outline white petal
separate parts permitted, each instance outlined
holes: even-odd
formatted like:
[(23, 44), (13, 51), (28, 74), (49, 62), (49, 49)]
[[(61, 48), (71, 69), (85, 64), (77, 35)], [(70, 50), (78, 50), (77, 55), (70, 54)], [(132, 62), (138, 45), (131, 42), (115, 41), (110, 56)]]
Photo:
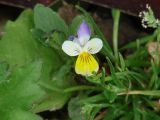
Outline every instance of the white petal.
[(78, 40), (81, 46), (83, 46), (89, 41), (90, 37), (91, 36), (85, 35), (84, 35), (80, 37), (79, 36)]
[(92, 54), (98, 53), (102, 48), (103, 47), (103, 43), (101, 39), (97, 38), (92, 38), (94, 39), (89, 40), (85, 46), (84, 49), (84, 51), (86, 51)]
[(70, 56), (75, 56), (79, 55), (82, 50), (82, 49), (79, 44), (76, 43), (72, 41), (65, 41), (62, 45), (62, 50), (67, 54)]
[(80, 46), (80, 43), (78, 39), (79, 38), (75, 38), (74, 37), (73, 42), (79, 44)]

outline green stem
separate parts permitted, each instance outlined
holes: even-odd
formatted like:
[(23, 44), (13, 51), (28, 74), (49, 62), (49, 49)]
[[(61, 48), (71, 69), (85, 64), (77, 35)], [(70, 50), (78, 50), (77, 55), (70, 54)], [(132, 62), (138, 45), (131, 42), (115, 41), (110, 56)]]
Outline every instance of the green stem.
[(141, 95), (154, 96), (160, 97), (160, 90), (155, 90), (149, 91), (151, 90), (144, 91), (138, 90), (135, 90), (131, 91), (127, 91), (119, 93), (117, 94), (120, 95)]
[(72, 92), (84, 90), (98, 90), (99, 91), (103, 89), (95, 86), (88, 86), (82, 85), (80, 86), (75, 86), (68, 88), (65, 89), (64, 92)]
[(159, 52), (159, 48), (160, 44), (159, 46), (160, 42), (160, 27), (158, 27), (157, 32), (158, 32), (157, 35), (157, 44), (158, 44), (157, 48), (156, 52), (157, 50), (156, 56), (157, 54), (156, 60), (157, 58), (156, 64), (159, 65), (160, 63)]
[(112, 12), (113, 22), (114, 20), (113, 29), (113, 44), (114, 54), (117, 61), (118, 61), (118, 35), (119, 23), (120, 15), (120, 11), (116, 9), (113, 9)]
[(79, 103), (93, 103), (104, 100), (106, 99), (104, 95), (102, 94), (98, 94), (87, 98), (85, 98), (79, 101)]

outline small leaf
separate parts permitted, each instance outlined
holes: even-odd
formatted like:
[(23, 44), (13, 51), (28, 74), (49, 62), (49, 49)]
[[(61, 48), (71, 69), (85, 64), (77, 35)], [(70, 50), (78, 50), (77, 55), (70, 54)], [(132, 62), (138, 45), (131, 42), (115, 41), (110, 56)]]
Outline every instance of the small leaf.
[(117, 86), (121, 86), (122, 87), (123, 86), (119, 79), (117, 77), (115, 73), (115, 69), (112, 63), (108, 57), (106, 57), (108, 63), (110, 68), (112, 79), (113, 77), (113, 81)]
[(34, 18), (35, 28), (38, 29), (39, 29), (47, 33), (51, 33), (54, 30), (60, 31), (65, 33), (66, 35), (68, 31), (68, 29), (65, 23), (56, 12), (54, 12), (51, 8), (45, 7), (45, 6), (41, 4), (37, 4), (34, 9)]
[(37, 61), (39, 62), (34, 62), (34, 63), (23, 68), (19, 68), (15, 69), (13, 73), (12, 74), (9, 79), (1, 83), (0, 84), (0, 98), (1, 96), (0, 103), (0, 107), (5, 109), (16, 108), (23, 108), (24, 110), (28, 110), (34, 102), (40, 98), (44, 95), (44, 91), (41, 89), (40, 88), (36, 82), (40, 78), (41, 72), (42, 62)]
[(114, 101), (117, 97), (117, 93), (111, 91), (105, 90), (104, 92), (104, 96), (107, 98), (110, 103), (114, 102)]
[(126, 66), (125, 63), (123, 56), (119, 53), (120, 64), (122, 71), (125, 71)]
[(48, 82), (51, 84), (44, 84), (40, 85), (46, 90), (47, 94), (43, 99), (38, 102), (36, 106), (32, 108), (32, 111), (35, 112), (40, 112), (46, 110), (54, 111), (63, 107), (70, 97), (72, 93), (71, 92), (65, 93), (63, 91), (64, 89), (70, 87), (68, 86), (72, 86), (76, 83), (72, 80), (74, 80), (74, 75), (71, 71), (70, 73), (72, 66), (71, 61), (67, 61), (67, 63), (61, 66), (58, 71), (54, 71), (52, 79), (52, 81)]
[[(35, 115), (28, 112), (26, 111), (29, 111), (34, 103), (40, 99), (45, 95), (45, 93), (40, 87), (37, 83), (37, 81), (40, 77), (41, 74), (42, 62), (38, 61), (36, 62), (35, 62), (22, 68), (18, 68), (14, 70), (14, 72), (10, 75), (9, 79), (0, 83), (0, 109), (1, 107), (0, 113), (1, 119), (7, 120), (28, 120), (33, 118), (33, 120), (39, 120), (39, 117), (35, 116)], [(23, 117), (20, 119), (19, 115), (20, 116)], [(9, 110), (9, 114), (8, 112)]]
[(78, 102), (78, 101), (84, 98), (84, 96), (79, 96), (75, 98), (72, 98), (69, 102), (68, 107), (69, 117), (73, 120), (86, 120), (85, 117), (82, 112), (82, 105), (84, 105)]
[[(59, 70), (67, 61), (64, 57), (64, 56), (60, 57), (59, 52), (58, 50), (47, 47), (38, 42), (34, 36), (33, 38), (33, 34), (31, 30), (32, 30), (34, 26), (33, 17), (33, 11), (29, 10), (27, 10), (23, 12), (22, 13), (18, 19), (14, 22), (8, 22), (6, 27), (5, 30), (6, 30), (4, 35), (0, 41), (0, 49), (1, 47), (0, 54), (0, 61), (6, 61), (12, 69), (18, 69), (19, 67), (28, 65), (30, 62), (35, 61), (39, 58), (43, 63), (42, 72), (39, 83), (41, 86), (47, 89), (49, 89), (45, 87), (48, 86), (54, 89), (65, 89), (63, 88), (68, 87), (72, 84), (74, 76), (69, 67), (68, 72), (72, 74), (70, 75), (67, 74), (62, 80), (58, 79), (61, 77), (57, 77), (55, 81), (51, 81), (52, 73), (56, 72), (60, 71)], [(59, 95), (56, 90), (49, 91), (46, 91), (47, 95), (43, 98), (44, 101), (45, 97), (50, 97), (52, 98), (46, 100), (48, 103), (44, 110), (46, 110), (54, 108), (59, 109), (66, 103), (69, 98), (71, 94), (71, 93), (64, 93)], [(39, 104), (34, 104), (34, 108), (38, 107)], [(13, 103), (18, 104), (20, 102), (14, 101), (13, 102)], [(62, 101), (63, 102), (58, 102), (58, 98)], [(36, 111), (43, 111), (43, 109), (40, 109)], [(20, 89), (26, 88), (26, 86), (24, 86)], [(16, 92), (12, 95), (16, 96)], [(19, 79), (23, 81), (23, 78)], [(6, 102), (10, 100), (8, 98)], [(30, 93), (33, 93), (34, 89), (33, 91)], [(61, 96), (65, 95), (65, 97)], [(40, 101), (43, 99), (38, 100)], [(9, 102), (10, 103), (5, 103), (7, 104), (11, 103)], [(65, 77), (67, 76), (68, 78)], [(55, 98), (55, 103), (54, 101)]]
[(3, 113), (0, 109), (0, 112), (1, 120), (41, 120), (43, 119), (38, 116), (29, 112), (18, 109), (12, 109), (14, 110), (3, 111)]
[(146, 111), (141, 111), (142, 113), (142, 119), (145, 120), (160, 120), (160, 116), (152, 111), (150, 110), (144, 110)]
[(9, 67), (7, 63), (6, 62), (2, 62), (1, 64), (0, 62), (0, 82), (4, 80), (6, 80), (9, 75), (9, 72), (8, 67)]

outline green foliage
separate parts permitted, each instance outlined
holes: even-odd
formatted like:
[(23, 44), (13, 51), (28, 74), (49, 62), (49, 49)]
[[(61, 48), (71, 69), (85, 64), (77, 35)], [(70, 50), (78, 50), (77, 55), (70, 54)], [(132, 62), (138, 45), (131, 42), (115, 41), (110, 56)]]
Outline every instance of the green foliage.
[[(34, 115), (33, 115), (28, 111), (37, 100), (41, 98), (45, 95), (45, 93), (40, 87), (37, 83), (37, 81), (40, 77), (42, 68), (42, 62), (39, 61), (25, 67), (21, 68), (14, 69), (13, 73), (12, 73), (8, 79), (0, 83), (0, 98), (1, 96), (0, 103), (0, 108), (4, 108), (0, 110), (1, 119), (4, 120), (9, 120), (20, 119), (20, 117), (18, 117), (18, 113), (20, 116), (22, 112), (22, 118), (23, 120), (28, 119), (26, 120), (32, 119), (39, 120), (39, 118)], [(10, 116), (15, 116), (14, 118)]]
[[(67, 59), (66, 61), (65, 53), (59, 52), (62, 49), (57, 49), (45, 46), (38, 41), (36, 37), (33, 36), (32, 31), (34, 27), (33, 11), (29, 10), (27, 10), (22, 13), (18, 19), (14, 22), (9, 21), (6, 26), (5, 30), (5, 34), (0, 41), (0, 45), (1, 49), (0, 54), (0, 61), (5, 61), (10, 68), (9, 70), (8, 70), (6, 65), (1, 62), (0, 75), (1, 82), (6, 80), (10, 75), (9, 73), (13, 71), (14, 71), (20, 67), (25, 66), (34, 61), (41, 60), (43, 64), (41, 71), (42, 72), (39, 79), (38, 84), (45, 90), (46, 94), (41, 97), (43, 98), (37, 98), (36, 100), (37, 102), (32, 107), (31, 111), (38, 112), (46, 110), (54, 110), (59, 109), (64, 106), (64, 105), (67, 101), (71, 95), (71, 93), (65, 93), (61, 92), (63, 89), (73, 85), (73, 80), (74, 76), (72, 72), (69, 72), (72, 67), (71, 60)], [(8, 107), (9, 105), (15, 103), (16, 106), (16, 104), (25, 105), (24, 107), (28, 107), (28, 106), (20, 102), (16, 102), (19, 100), (11, 100), (4, 97), (1, 98), (4, 98), (1, 102), (4, 108), (6, 104)], [(32, 89), (28, 86), (28, 88), (27, 88), (28, 83), (23, 83), (26, 85), (24, 85), (17, 90), (22, 91), (21, 89), (25, 88), (28, 90), (25, 92), (29, 92), (29, 90), (28, 89), (31, 89), (30, 93), (34, 93), (34, 89)], [(23, 102), (30, 103), (32, 99), (27, 96), (26, 97)], [(25, 116), (25, 114), (31, 116), (30, 114), (19, 110), (20, 113)], [(15, 97), (13, 96), (21, 97), (16, 94), (16, 92), (12, 92), (13, 98)], [(24, 92), (20, 93), (25, 95), (28, 95)], [(29, 78), (32, 79), (32, 76), (28, 76)], [(20, 78), (17, 80), (21, 80), (24, 78)], [(37, 91), (41, 92), (41, 89)], [(3, 114), (0, 116), (3, 117)], [(15, 117), (17, 116), (15, 113)], [(15, 82), (17, 83), (18, 84), (16, 80)], [(56, 40), (58, 40), (57, 37)], [(65, 71), (65, 73), (62, 72)], [(37, 117), (34, 118), (37, 119)], [(14, 89), (16, 88), (11, 88)]]
[(9, 110), (1, 111), (0, 116), (1, 114), (1, 120), (42, 120), (42, 118), (40, 118), (40, 117), (33, 114), (29, 112), (18, 109), (13, 109)]
[(46, 110), (56, 110), (62, 108), (68, 100), (69, 97), (70, 99), (71, 93), (69, 92), (67, 93), (63, 92), (64, 89), (69, 87), (70, 86), (75, 84), (74, 80), (73, 82), (74, 76), (74, 74), (70, 72), (72, 67), (70, 63), (71, 62), (69, 62), (64, 65), (60, 67), (58, 71), (54, 71), (52, 79), (48, 84), (46, 83), (41, 84), (42, 86), (46, 91), (48, 93), (43, 99), (39, 101), (38, 105), (33, 107), (32, 111), (36, 112), (40, 112)]
[(36, 38), (42, 43), (45, 45), (50, 46), (49, 42), (52, 37), (53, 32), (57, 31), (60, 35), (61, 36), (67, 36), (68, 34), (68, 27), (65, 23), (56, 12), (55, 12), (50, 8), (43, 6), (45, 5), (37, 4), (34, 9), (34, 19), (35, 27), (36, 28), (32, 29), (32, 33), (33, 33), (35, 38)]
[[(15, 22), (8, 22), (5, 28), (5, 32), (0, 41), (0, 120), (41, 120), (41, 118), (35, 114), (41, 112), (49, 110), (54, 111), (60, 109), (68, 102), (68, 113), (71, 120), (95, 120), (99, 119), (106, 120), (142, 120), (151, 120), (149, 119), (159, 120), (160, 106), (159, 108), (160, 86), (160, 71), (159, 67), (160, 63), (149, 55), (147, 45), (151, 41), (157, 38), (157, 42), (159, 42), (159, 24), (155, 23), (156, 18), (151, 10), (147, 13), (145, 15), (149, 21), (148, 25), (152, 27), (157, 28), (153, 34), (140, 38), (123, 46), (118, 50), (118, 31), (120, 11), (119, 10), (113, 11), (114, 27), (113, 26), (114, 36), (113, 44), (114, 53), (103, 34), (90, 15), (83, 8), (76, 6), (83, 14), (77, 16), (72, 20), (71, 24), (67, 26), (57, 13), (51, 9), (40, 4), (35, 6), (34, 10), (25, 10)], [(100, 64), (101, 64), (99, 72), (89, 77), (84, 77), (76, 75), (75, 76), (73, 67), (75, 62), (75, 58), (70, 58), (62, 51), (61, 46), (64, 41), (68, 39), (69, 35), (75, 35), (79, 26), (83, 20), (87, 21), (92, 31), (92, 35), (100, 37), (103, 41), (104, 45), (100, 55), (96, 56)], [(129, 50), (129, 54), (125, 52)]]
[(40, 4), (37, 4), (34, 9), (34, 18), (35, 28), (43, 31), (44, 32), (49, 33), (53, 31), (54, 30), (56, 30), (62, 32), (67, 33), (68, 28), (67, 27), (65, 23), (59, 16), (56, 12), (52, 11), (53, 10)]
[(6, 80), (9, 75), (8, 64), (6, 62), (2, 62), (1, 64), (0, 62), (0, 69), (1, 67), (0, 72), (0, 82), (3, 82), (1, 81)]
[[(160, 86), (158, 80), (159, 82), (159, 64), (155, 61), (147, 59), (149, 58), (147, 47), (148, 43), (153, 40), (157, 37), (159, 40), (159, 27), (153, 34), (146, 36), (142, 38), (137, 38), (137, 40), (130, 43), (122, 47), (121, 51), (125, 52), (125, 50), (131, 50), (131, 52), (125, 56), (121, 53), (119, 53), (118, 58), (118, 62), (115, 61), (115, 58), (108, 54), (107, 53), (107, 57), (103, 54), (106, 59), (105, 63), (107, 64), (110, 72), (108, 76), (103, 69), (102, 72), (96, 75), (96, 74), (90, 77), (85, 77), (88, 81), (93, 83), (100, 90), (89, 90), (84, 92), (82, 91), (77, 97), (72, 99), (69, 103), (69, 114), (71, 118), (77, 120), (81, 119), (90, 120), (94, 119), (113, 120), (119, 119), (122, 120), (139, 120), (143, 119), (145, 120), (152, 119), (151, 116), (156, 120), (160, 119), (159, 113), (159, 109), (158, 105), (160, 91), (159, 90)], [(119, 18), (117, 14), (113, 14), (113, 18), (117, 20), (113, 21), (116, 22), (113, 31), (117, 31), (118, 27), (118, 23), (117, 22)], [(87, 17), (91, 20), (90, 15), (82, 8), (78, 7)], [(117, 43), (114, 44), (114, 49), (118, 50), (117, 39), (115, 39), (112, 41)], [(109, 49), (105, 43), (103, 48), (107, 47), (106, 54)], [(117, 38), (118, 34), (114, 34), (114, 37)], [(155, 107), (158, 107), (158, 110), (155, 110)], [(101, 105), (104, 107), (96, 107)], [(119, 13), (118, 9), (116, 13)], [(157, 104), (152, 104), (156, 102)], [(94, 24), (92, 21), (92, 25)], [(100, 34), (97, 35), (101, 36)]]

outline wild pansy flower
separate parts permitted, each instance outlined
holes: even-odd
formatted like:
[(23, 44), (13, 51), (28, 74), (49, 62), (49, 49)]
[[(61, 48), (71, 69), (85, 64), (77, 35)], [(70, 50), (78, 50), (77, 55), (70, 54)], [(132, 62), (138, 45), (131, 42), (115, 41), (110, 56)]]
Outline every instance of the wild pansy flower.
[(62, 48), (65, 53), (70, 56), (78, 56), (75, 66), (75, 72), (78, 74), (85, 75), (83, 76), (88, 76), (92, 75), (93, 72), (97, 72), (99, 68), (99, 66), (96, 60), (91, 54), (95, 54), (99, 52), (101, 49), (103, 45), (102, 40), (98, 38), (94, 38), (90, 39), (91, 33), (91, 31), (88, 25), (85, 21), (83, 21), (80, 26), (77, 32), (77, 37), (73, 36), (70, 36), (69, 39), (71, 40), (67, 40), (62, 44)]

